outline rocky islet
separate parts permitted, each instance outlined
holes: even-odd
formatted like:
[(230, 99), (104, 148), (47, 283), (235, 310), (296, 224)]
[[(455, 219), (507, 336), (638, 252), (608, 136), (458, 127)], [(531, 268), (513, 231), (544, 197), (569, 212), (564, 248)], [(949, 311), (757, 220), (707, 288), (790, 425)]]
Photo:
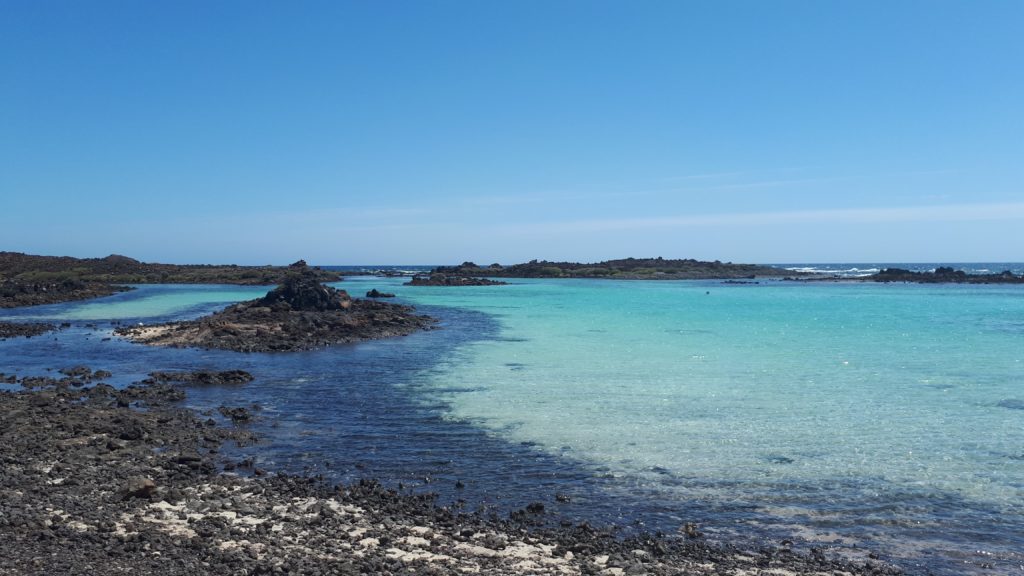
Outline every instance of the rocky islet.
[(410, 286), (485, 286), (504, 285), (508, 283), (494, 280), (479, 277), (440, 273), (435, 272), (428, 275), (419, 275), (415, 276), (404, 284)]
[(195, 320), (162, 324), (119, 328), (116, 333), (133, 341), (150, 345), (223, 349), (244, 352), (280, 352), (316, 349), (332, 345), (406, 335), (431, 327), (435, 321), (431, 317), (415, 314), (413, 307), (369, 300), (351, 298), (347, 292), (324, 285), (316, 273), (300, 261), (293, 265), (285, 281), (262, 298), (233, 305), (220, 312)]

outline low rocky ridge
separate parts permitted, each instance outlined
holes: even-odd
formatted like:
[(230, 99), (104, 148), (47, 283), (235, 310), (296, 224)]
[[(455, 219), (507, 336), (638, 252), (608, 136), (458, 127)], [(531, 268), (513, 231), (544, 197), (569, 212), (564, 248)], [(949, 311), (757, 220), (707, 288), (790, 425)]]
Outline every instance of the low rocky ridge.
[[(112, 295), (132, 288), (119, 284), (178, 283), (260, 285), (282, 282), (292, 267), (273, 266), (197, 265), (177, 265), (144, 263), (125, 256), (111, 255), (104, 258), (83, 259), (68, 257), (38, 256), (12, 252), (0, 252), (0, 308), (8, 308), (76, 301)], [(312, 268), (311, 273), (321, 281), (334, 281), (342, 279), (339, 273)], [(296, 262), (305, 268), (305, 261)]]
[(700, 261), (692, 259), (666, 259), (659, 258), (630, 258), (592, 263), (554, 262), (533, 260), (527, 263), (505, 266), (496, 263), (485, 267), (466, 261), (462, 265), (436, 268), (431, 273), (452, 276), (534, 278), (593, 278), (675, 280), (686, 279), (728, 279), (764, 277), (800, 276), (804, 274), (762, 265)]
[(428, 275), (422, 275), (414, 276), (410, 281), (405, 283), (405, 285), (414, 286), (479, 286), (502, 285), (508, 284), (505, 282), (492, 280), (485, 278), (456, 275), (452, 275), (434, 272)]
[[(65, 281), (80, 282), (90, 285), (163, 283), (265, 285), (281, 283), (289, 273), (289, 267), (281, 266), (191, 265), (179, 265), (141, 262), (127, 256), (113, 255), (102, 258), (81, 258), (33, 255), (14, 252), (0, 252), (0, 280), (5, 279), (23, 284), (48, 286), (60, 284)], [(324, 282), (341, 280), (340, 273), (313, 268), (314, 273)]]
[(956, 270), (951, 267), (938, 267), (933, 272), (918, 272), (897, 268), (887, 268), (865, 279), (876, 282), (944, 283), (995, 284), (1024, 284), (1024, 275), (1018, 276), (1007, 270), (997, 274), (968, 274), (961, 270)]
[(98, 282), (89, 282), (71, 278), (55, 279), (39, 278), (33, 279), (16, 278), (12, 279), (0, 279), (0, 308), (9, 308), (57, 303), (89, 299), (110, 295), (132, 289), (126, 286), (111, 285)]
[(698, 538), (646, 536), (622, 539), (584, 524), (552, 529), (539, 527), (530, 519), (545, 513), (535, 504), (505, 520), (435, 506), (432, 496), (395, 492), (371, 480), (331, 487), (321, 479), (267, 474), (258, 468), (250, 478), (218, 472), (223, 442), (250, 443), (255, 439), (241, 426), (224, 427), (178, 406), (185, 394), (178, 388), (158, 383), (118, 390), (103, 384), (77, 388), (51, 379), (32, 390), (0, 393), (0, 540), (4, 544), (0, 576), (47, 574), (90, 575), (154, 573), (164, 575), (282, 574), (487, 575), (757, 574), (834, 575), (899, 574), (896, 568), (877, 562), (856, 563), (830, 558), (820, 548), (806, 554), (792, 552), (787, 545), (750, 550), (708, 545)]
[(162, 346), (212, 348), (248, 352), (270, 352), (308, 350), (338, 344), (405, 335), (431, 327), (436, 321), (429, 317), (415, 314), (412, 307), (368, 300), (352, 299), (346, 292), (323, 285), (315, 272), (301, 262), (294, 265), (286, 281), (262, 298), (233, 305), (220, 312), (192, 321), (119, 328), (115, 333), (136, 342)]

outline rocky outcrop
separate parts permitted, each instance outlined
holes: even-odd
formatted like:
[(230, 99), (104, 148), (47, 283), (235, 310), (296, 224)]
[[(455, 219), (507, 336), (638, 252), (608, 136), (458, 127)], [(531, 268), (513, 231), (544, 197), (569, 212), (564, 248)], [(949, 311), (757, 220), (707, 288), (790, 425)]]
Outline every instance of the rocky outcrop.
[(57, 329), (57, 325), (45, 323), (18, 323), (0, 322), (0, 339), (16, 337), (31, 337), (40, 335)]
[(177, 371), (161, 371), (150, 373), (148, 379), (143, 381), (145, 384), (171, 382), (194, 386), (217, 386), (246, 384), (254, 379), (253, 375), (245, 371), (239, 370), (217, 371), (207, 370), (189, 372)]
[(264, 297), (256, 301), (258, 306), (272, 307), (278, 304), (284, 304), (292, 311), (316, 311), (320, 312), (342, 310), (349, 308), (352, 302), (346, 291), (332, 288), (321, 283), (318, 277), (305, 265), (304, 261), (300, 261), (290, 266), (293, 270), (283, 283), (272, 290)]
[(945, 283), (992, 284), (1024, 284), (1024, 275), (1018, 276), (1007, 270), (997, 274), (968, 274), (961, 270), (956, 270), (951, 267), (938, 267), (932, 272), (917, 272), (899, 268), (887, 268), (865, 279), (869, 281), (880, 282)]
[(439, 273), (433, 273), (429, 275), (421, 275), (413, 277), (410, 281), (405, 283), (405, 285), (414, 286), (480, 286), (503, 285), (508, 283), (501, 281), (496, 281), (485, 278), (454, 275)]
[(9, 279), (0, 283), (0, 308), (9, 308), (57, 303), (89, 299), (105, 296), (132, 289), (126, 286), (114, 286), (96, 282), (87, 282), (74, 279), (67, 278), (57, 281)]
[(435, 321), (431, 318), (415, 314), (412, 307), (352, 298), (345, 291), (322, 285), (314, 271), (296, 263), (285, 281), (262, 298), (233, 305), (222, 311), (196, 320), (147, 326), (138, 326), (118, 329), (116, 333), (133, 341), (150, 345), (225, 349), (243, 352), (277, 352), (315, 349), (332, 345), (404, 335), (431, 327)]
[(395, 294), (391, 293), (381, 292), (376, 289), (372, 289), (366, 293), (366, 297), (371, 298), (394, 298)]
[(90, 368), (83, 366), (65, 367), (58, 372), (64, 376), (59, 379), (47, 376), (30, 376), (19, 379), (7, 376), (6, 383), (18, 383), (23, 387), (29, 389), (52, 387), (60, 389), (79, 388), (91, 383), (96, 383), (111, 377), (112, 373), (105, 370), (97, 370), (93, 372)]

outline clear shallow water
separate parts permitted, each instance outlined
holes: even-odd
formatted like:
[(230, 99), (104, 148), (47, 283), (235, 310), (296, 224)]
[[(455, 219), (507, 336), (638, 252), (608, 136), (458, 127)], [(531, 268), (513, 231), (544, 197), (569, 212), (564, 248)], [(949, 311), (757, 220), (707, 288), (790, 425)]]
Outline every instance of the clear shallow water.
[[(708, 282), (516, 281), (510, 286), (455, 288), (403, 287), (400, 279), (350, 278), (341, 285), (357, 296), (372, 287), (390, 290), (444, 321), (443, 329), (406, 338), (294, 355), (257, 355), (144, 348), (101, 338), (104, 330), (75, 327), (51, 339), (0, 342), (0, 364), (42, 369), (68, 354), (128, 378), (155, 369), (190, 367), (244, 368), (260, 377), (246, 388), (194, 390), (190, 401), (201, 407), (259, 402), (270, 442), (260, 454), (266, 463), (321, 471), (340, 479), (372, 475), (428, 486), (454, 498), (503, 507), (494, 494), (507, 493), (510, 507), (565, 491), (575, 498), (559, 512), (582, 518), (644, 522), (650, 528), (672, 530), (685, 520), (697, 520), (711, 534), (750, 536), (783, 534), (881, 549), (945, 574), (965, 573), (988, 561), (1003, 573), (1019, 573), (1024, 540), (1024, 297), (1021, 287), (769, 283), (739, 286)], [(218, 287), (141, 287), (138, 291), (99, 301), (15, 313), (24, 316), (135, 321), (195, 315), (263, 290)], [(468, 481), (465, 491), (450, 488), (457, 477)]]
[(16, 319), (20, 321), (42, 320), (61, 321), (124, 321), (129, 320), (158, 321), (182, 317), (197, 317), (211, 310), (219, 309), (236, 302), (255, 298), (264, 295), (271, 287), (263, 286), (195, 285), (172, 285), (160, 287), (149, 285), (136, 285), (134, 290), (103, 298), (64, 304), (36, 306), (10, 310), (0, 309), (0, 318)]
[(1020, 287), (845, 284), (816, 285), (775, 283), (741, 287), (709, 282), (518, 281), (511, 287), (456, 291), (426, 287), (416, 294), (419, 301), (487, 312), (501, 324), (501, 337), (462, 346), (432, 378), (453, 419), (470, 422), (512, 442), (532, 442), (551, 453), (567, 455), (619, 479), (630, 490), (648, 490), (684, 509), (695, 502), (714, 502), (710, 515), (751, 525), (770, 525), (810, 537), (874, 544), (914, 557), (935, 555), (955, 564), (961, 557), (985, 560), (976, 550), (994, 553), (1019, 569), (1024, 541), (1024, 409), (1024, 291)]

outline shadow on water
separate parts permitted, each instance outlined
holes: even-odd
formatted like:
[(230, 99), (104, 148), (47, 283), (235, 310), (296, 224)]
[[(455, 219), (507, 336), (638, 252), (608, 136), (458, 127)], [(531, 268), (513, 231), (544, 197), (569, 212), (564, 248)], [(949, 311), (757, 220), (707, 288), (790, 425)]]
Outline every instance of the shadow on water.
[[(398, 338), (289, 354), (244, 354), (222, 351), (147, 347), (129, 343), (111, 335), (117, 325), (170, 321), (200, 316), (224, 307), (224, 302), (181, 306), (175, 313), (146, 317), (124, 317), (117, 321), (73, 320), (70, 328), (31, 339), (12, 339), (0, 342), (0, 372), (22, 376), (52, 374), (64, 367), (84, 365), (113, 372), (107, 383), (124, 387), (158, 370), (243, 369), (257, 377), (246, 386), (189, 388), (186, 404), (219, 420), (218, 406), (258, 407), (250, 426), (262, 440), (257, 446), (224, 450), (225, 458), (253, 458), (257, 467), (283, 472), (319, 474), (339, 483), (373, 476), (392, 486), (437, 493), (442, 504), (463, 501), (469, 511), (480, 508), (504, 514), (538, 500), (573, 520), (620, 522), (629, 517), (622, 502), (609, 503), (594, 494), (601, 483), (586, 466), (545, 453), (535, 446), (509, 443), (470, 424), (447, 418), (447, 407), (435, 400), (437, 389), (426, 390), (425, 375), (449, 363), (455, 349), (476, 340), (501, 340), (499, 324), (488, 314), (453, 308), (420, 306), (418, 311), (442, 319), (439, 329)], [(73, 303), (0, 312), (5, 319), (62, 322), (87, 304)], [(115, 295), (105, 302), (129, 303), (175, 291), (148, 287), (142, 290)], [(471, 391), (473, 383), (454, 381), (450, 392)]]

